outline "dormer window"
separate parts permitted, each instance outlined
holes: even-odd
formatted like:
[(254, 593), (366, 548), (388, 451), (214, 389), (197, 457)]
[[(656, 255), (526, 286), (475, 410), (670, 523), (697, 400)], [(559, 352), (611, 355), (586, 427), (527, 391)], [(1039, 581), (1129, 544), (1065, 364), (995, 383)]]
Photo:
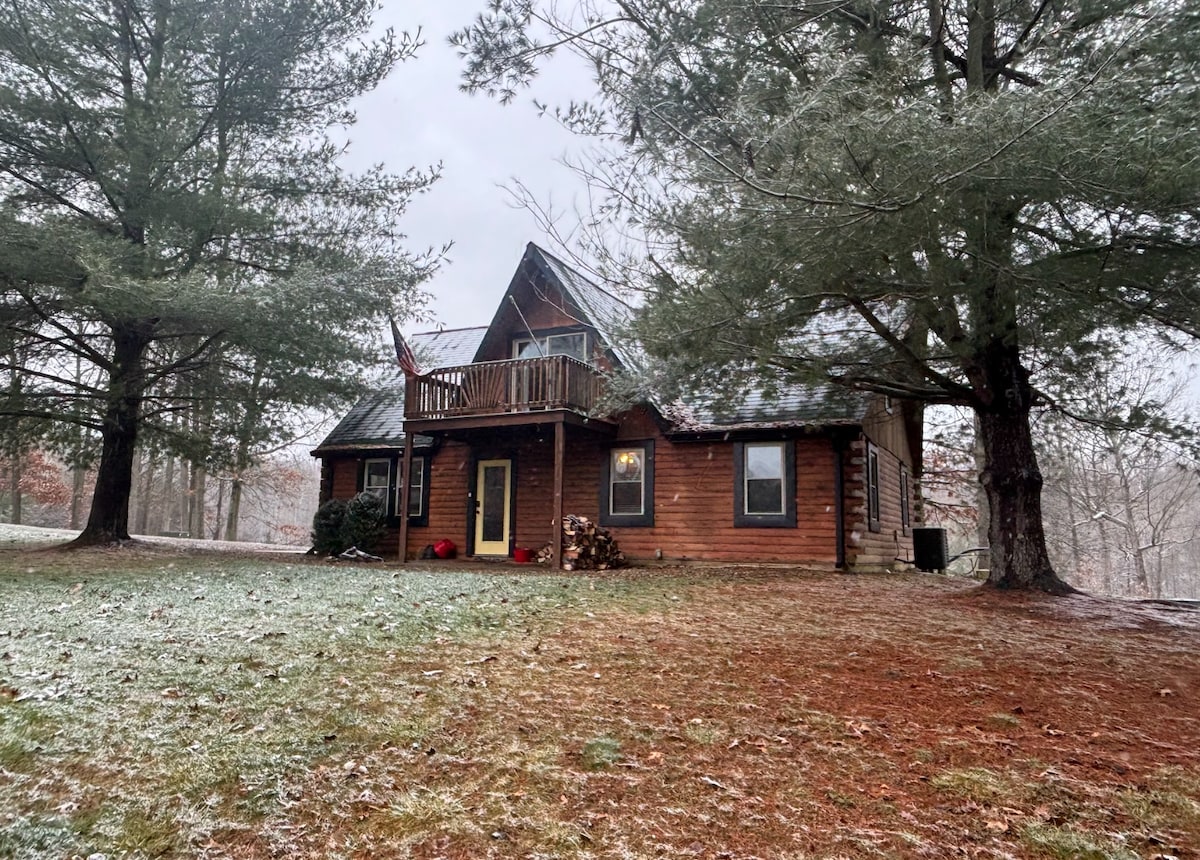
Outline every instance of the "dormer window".
[(527, 337), (514, 339), (513, 344), (513, 358), (524, 359), (555, 355), (566, 355), (581, 361), (587, 361), (587, 335), (583, 332), (566, 333), (538, 336), (536, 340)]

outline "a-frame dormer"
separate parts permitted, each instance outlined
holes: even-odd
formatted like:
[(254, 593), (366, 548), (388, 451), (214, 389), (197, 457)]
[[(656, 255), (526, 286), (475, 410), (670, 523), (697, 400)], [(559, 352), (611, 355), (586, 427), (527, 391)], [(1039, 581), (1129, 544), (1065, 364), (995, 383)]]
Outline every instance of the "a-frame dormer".
[(563, 411), (592, 419), (600, 397), (600, 374), (625, 366), (628, 359), (612, 346), (614, 329), (629, 320), (629, 306), (578, 274), (549, 253), (530, 242), (470, 363), (435, 369), (410, 385), (405, 409), (407, 422), (438, 422), (442, 429), (479, 425), (480, 420), (496, 419), (488, 425), (528, 423), (531, 413)]
[[(407, 382), (405, 397), (405, 431), (467, 446), (472, 452), (469, 481), (469, 546), (476, 555), (508, 555), (513, 534), (518, 462), (512, 452), (520, 448), (522, 438), (545, 436), (551, 448), (550, 513), (545, 541), (552, 546), (555, 566), (559, 561), (567, 430), (590, 438), (613, 438), (617, 422), (599, 412), (604, 374), (627, 364), (626, 357), (613, 348), (613, 333), (632, 315), (628, 306), (530, 242), (470, 363), (436, 368)], [(401, 506), (401, 546), (407, 546), (407, 506)], [(407, 448), (402, 475), (412, 475)], [(400, 498), (409, 499), (406, 477)]]

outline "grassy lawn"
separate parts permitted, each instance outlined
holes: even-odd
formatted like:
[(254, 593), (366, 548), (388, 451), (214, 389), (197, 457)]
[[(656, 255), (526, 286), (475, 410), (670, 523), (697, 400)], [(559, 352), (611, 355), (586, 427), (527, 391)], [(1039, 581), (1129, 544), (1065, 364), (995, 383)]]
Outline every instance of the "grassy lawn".
[(946, 579), (731, 570), (663, 571), (594, 577), (494, 569), (407, 569), (165, 551), (63, 553), (6, 548), (0, 551), (0, 858), (17, 857), (643, 857), (1185, 857), (1200, 852), (1200, 625), (1192, 613), (1087, 600), (1002, 599)]

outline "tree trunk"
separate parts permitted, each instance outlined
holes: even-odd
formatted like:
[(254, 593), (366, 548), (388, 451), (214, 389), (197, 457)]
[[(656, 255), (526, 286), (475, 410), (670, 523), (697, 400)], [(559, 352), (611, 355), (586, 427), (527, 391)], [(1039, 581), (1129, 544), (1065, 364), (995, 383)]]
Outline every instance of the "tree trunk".
[(223, 522), (224, 480), (218, 479), (216, 491), (216, 509), (213, 521), (213, 531), (211, 539), (215, 541), (223, 539), (221, 533)]
[(1077, 593), (1075, 589), (1057, 576), (1050, 562), (1043, 527), (1041, 497), (1043, 478), (1037, 464), (1030, 424), (1032, 393), (1027, 373), (1020, 364), (1015, 345), (995, 344), (989, 351), (984, 363), (991, 390), (996, 393), (991, 402), (978, 409), (981, 440), (988, 465), (979, 476), (987, 496), (989, 511), (989, 544), (991, 548), (991, 568), (987, 584), (1000, 589), (1034, 589), (1058, 595)]
[(138, 511), (136, 530), (139, 534), (148, 534), (149, 516), (150, 510), (153, 506), (153, 499), (154, 481), (157, 463), (155, 455), (151, 453), (146, 456), (146, 463), (142, 477), (142, 490), (141, 494), (142, 504)]
[(240, 477), (234, 477), (231, 482), (229, 506), (225, 534), (225, 540), (237, 542), (238, 538), (241, 498), (242, 494), (242, 481)]
[(1119, 502), (1122, 514), (1121, 526), (1133, 565), (1134, 574), (1139, 596), (1152, 596), (1145, 560), (1145, 554), (1142, 548), (1143, 539), (1137, 528), (1137, 502), (1132, 484), (1133, 479), (1127, 466), (1117, 434), (1109, 432), (1108, 436), (1109, 452), (1112, 459), (1118, 480)]
[(207, 469), (203, 463), (193, 463), (188, 494), (190, 504), (189, 511), (188, 532), (193, 539), (205, 539), (206, 508), (205, 504), (207, 489)]
[[(972, 455), (975, 472), (980, 478), (980, 485), (976, 494), (976, 508), (978, 517), (974, 537), (974, 547), (992, 547), (990, 539), (991, 516), (989, 503), (986, 491), (982, 484), (982, 477), (987, 461), (982, 439), (979, 416), (975, 414), (973, 424)], [(977, 572), (987, 572), (990, 576), (991, 566), (990, 552), (979, 555), (977, 559)]]
[(129, 502), (129, 521), (131, 534), (138, 533), (134, 527), (139, 514), (139, 510), (143, 507), (142, 498), (142, 481), (143, 465), (145, 457), (144, 453), (140, 449), (135, 452), (131, 478)]
[(152, 322), (113, 325), (113, 358), (108, 382), (107, 401), (101, 429), (101, 453), (88, 521), (80, 535), (67, 546), (78, 547), (120, 543), (130, 539), (128, 525), (133, 472), (143, 396), (143, 357), (151, 338)]
[(84, 490), (87, 472), (84, 468), (77, 466), (72, 469), (72, 496), (70, 516), (70, 528), (73, 530), (81, 527)]
[(11, 490), (11, 510), (10, 523), (18, 525), (22, 524), (23, 513), (22, 508), (23, 502), (21, 484), (23, 475), (22, 462), (22, 456), (19, 451), (12, 455), (11, 464), (10, 482)]
[(238, 541), (238, 524), (245, 476), (249, 469), (252, 459), (251, 452), (252, 438), (262, 412), (260, 394), (263, 376), (262, 366), (256, 363), (246, 404), (246, 409), (239, 427), (236, 456), (230, 494), (230, 505), (226, 530), (226, 540)]
[(154, 506), (154, 515), (148, 532), (157, 534), (171, 529), (170, 518), (170, 504), (173, 499), (176, 463), (175, 458), (169, 455), (165, 455), (165, 470), (159, 503)]

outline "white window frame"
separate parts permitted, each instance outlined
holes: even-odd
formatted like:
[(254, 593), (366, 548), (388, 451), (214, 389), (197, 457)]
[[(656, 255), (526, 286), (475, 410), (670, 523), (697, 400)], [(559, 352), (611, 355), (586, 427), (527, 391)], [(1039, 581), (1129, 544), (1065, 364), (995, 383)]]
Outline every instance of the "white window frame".
[[(412, 475), (410, 479), (410, 503), (408, 514), (410, 519), (424, 516), (423, 504), (424, 500), (425, 460), (424, 456), (414, 456), (411, 463)], [(403, 460), (401, 460), (395, 492), (395, 516), (400, 517), (402, 509), (400, 496), (403, 490), (403, 481), (399, 474), (403, 469)], [(412, 494), (416, 490), (417, 503), (414, 509), (412, 501)]]
[[(743, 488), (743, 514), (749, 516), (783, 516), (787, 510), (786, 487), (787, 459), (785, 442), (749, 442), (744, 445), (742, 466)], [(750, 483), (752, 481), (779, 481), (778, 509), (756, 511), (750, 509)], [(749, 465), (750, 452), (754, 449), (774, 449), (778, 456), (778, 477), (751, 479)]]
[(512, 356), (515, 359), (520, 357), (521, 350), (527, 345), (536, 343), (540, 346), (543, 357), (559, 354), (575, 357), (569, 353), (553, 352), (552, 343), (555, 339), (572, 338), (582, 338), (582, 356), (576, 360), (586, 361), (588, 353), (588, 339), (587, 332), (567, 332), (536, 337), (536, 341), (528, 337), (513, 339)]
[[(391, 493), (392, 473), (392, 460), (388, 458), (374, 458), (363, 460), (363, 479), (362, 486), (364, 492), (371, 492), (378, 495), (386, 501)], [(382, 464), (384, 481), (383, 485), (371, 483), (372, 473), (371, 466), (375, 464)]]
[[(614, 517), (644, 516), (646, 507), (646, 487), (647, 457), (645, 448), (639, 444), (611, 449), (609, 455), (609, 506), (608, 515)], [(615, 495), (614, 490), (617, 484), (631, 485), (635, 483), (639, 486), (639, 507), (637, 511), (614, 511)], [(619, 479), (617, 467), (618, 457), (624, 453), (634, 453), (639, 458), (641, 467), (636, 481)]]
[(880, 488), (879, 455), (877, 447), (868, 443), (866, 465), (867, 512), (868, 530), (872, 532), (879, 532), (881, 528), (881, 507)]

